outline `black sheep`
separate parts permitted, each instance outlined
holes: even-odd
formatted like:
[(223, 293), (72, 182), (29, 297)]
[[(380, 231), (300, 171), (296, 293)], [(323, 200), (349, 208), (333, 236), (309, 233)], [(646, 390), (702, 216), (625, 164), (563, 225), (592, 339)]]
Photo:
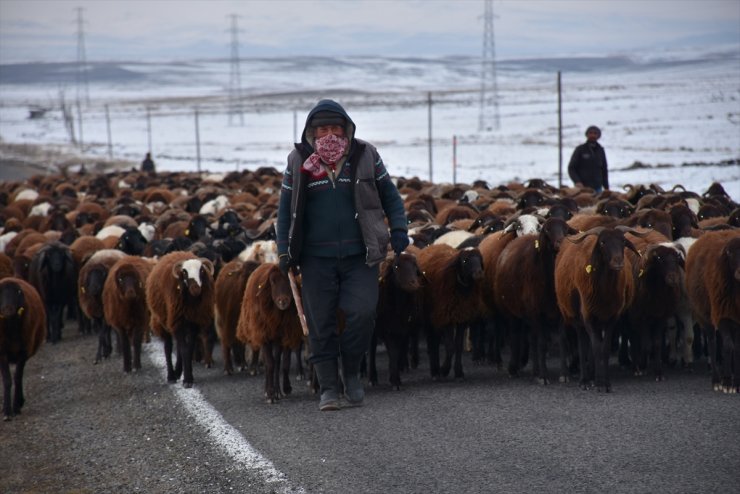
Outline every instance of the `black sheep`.
[(75, 299), (77, 280), (77, 274), (76, 269), (69, 246), (57, 241), (51, 241), (45, 245), (34, 255), (29, 268), (29, 281), (38, 291), (44, 303), (47, 315), (47, 339), (52, 343), (58, 342), (61, 338), (61, 333), (63, 325), (63, 310), (65, 306), (71, 306), (77, 303)]

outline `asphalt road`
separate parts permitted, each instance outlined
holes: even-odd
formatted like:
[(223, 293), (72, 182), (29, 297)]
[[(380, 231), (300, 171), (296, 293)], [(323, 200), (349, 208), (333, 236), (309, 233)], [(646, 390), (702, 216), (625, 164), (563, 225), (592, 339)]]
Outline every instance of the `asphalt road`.
[[(421, 368), (403, 375), (406, 387), (398, 393), (387, 384), (385, 353), (380, 354), (380, 387), (368, 389), (365, 407), (330, 413), (318, 413), (318, 400), (303, 383), (295, 381), (292, 395), (271, 406), (263, 402), (263, 375), (222, 375), (219, 348), (215, 347), (216, 368), (196, 367), (194, 390), (183, 390), (180, 384), (167, 385), (155, 359), (145, 357), (142, 372), (125, 376), (118, 356), (94, 366), (95, 341), (92, 336), (79, 336), (75, 327), (67, 327), (61, 344), (47, 345), (28, 363), (26, 375), (26, 404), (22, 415), (0, 425), (0, 492), (326, 492), (335, 493), (610, 492), (737, 492), (740, 474), (740, 396), (712, 392), (706, 372), (668, 369), (666, 382), (656, 383), (649, 377), (635, 378), (613, 366), (613, 394), (581, 391), (575, 383), (540, 386), (530, 379), (529, 368), (516, 380), (487, 366), (475, 367), (465, 355), (465, 381), (431, 382), (423, 355)], [(265, 470), (251, 460), (235, 458), (233, 447), (214, 437), (217, 419), (194, 420), (205, 412), (185, 409), (194, 393), (206, 400), (238, 435), (237, 457), (246, 442), (282, 475), (282, 480), (265, 479)], [(161, 352), (161, 343), (155, 339), (150, 350), (155, 357)]]

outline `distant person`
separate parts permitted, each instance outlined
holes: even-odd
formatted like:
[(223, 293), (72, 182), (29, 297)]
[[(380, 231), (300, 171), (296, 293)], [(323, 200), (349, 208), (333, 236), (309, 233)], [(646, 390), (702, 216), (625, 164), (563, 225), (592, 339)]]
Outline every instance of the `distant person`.
[(144, 160), (142, 161), (141, 166), (141, 171), (154, 173), (156, 171), (154, 162), (151, 157), (151, 153), (147, 152)]
[(572, 155), (568, 168), (568, 172), (576, 187), (590, 187), (598, 194), (605, 189), (609, 189), (607, 161), (604, 148), (598, 142), (601, 135), (600, 129), (594, 125), (588, 127), (585, 134), (587, 139), (586, 142), (576, 147)]
[[(314, 367), (320, 388), (320, 411), (339, 410), (339, 363), (342, 369), (347, 405), (356, 406), (363, 404), (364, 390), (360, 377), (361, 360), (369, 347), (374, 326), (379, 283), (379, 265), (386, 257), (389, 243), (398, 255), (409, 245), (403, 201), (374, 145), (355, 137), (355, 125), (342, 106), (332, 100), (320, 100), (308, 114), (301, 140), (290, 153), (282, 184), (278, 213), (277, 240), (280, 268), (285, 273), (299, 267), (302, 278), (302, 297), (309, 329), (310, 360)], [(340, 335), (337, 313), (341, 310), (345, 324)]]

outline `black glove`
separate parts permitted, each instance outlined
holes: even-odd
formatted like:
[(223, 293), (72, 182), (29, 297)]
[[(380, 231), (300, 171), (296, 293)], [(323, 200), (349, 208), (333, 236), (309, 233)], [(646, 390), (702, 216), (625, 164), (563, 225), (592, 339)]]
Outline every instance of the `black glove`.
[(409, 244), (409, 238), (406, 231), (401, 229), (395, 229), (391, 231), (391, 236), (390, 241), (393, 251), (398, 255), (405, 250), (405, 249)]
[(293, 263), (289, 257), (288, 254), (283, 254), (279, 256), (279, 268), (287, 277), (289, 269), (293, 266)]

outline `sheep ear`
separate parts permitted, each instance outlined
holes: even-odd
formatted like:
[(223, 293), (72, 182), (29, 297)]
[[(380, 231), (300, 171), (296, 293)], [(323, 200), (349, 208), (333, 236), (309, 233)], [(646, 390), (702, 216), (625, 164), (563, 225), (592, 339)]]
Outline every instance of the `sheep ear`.
[(210, 260), (203, 258), (198, 259), (201, 261), (203, 265), (210, 274), (212, 277), (214, 274), (214, 266), (213, 264)]
[(573, 235), (578, 234), (578, 230), (569, 226), (568, 227), (566, 234), (569, 235)]
[(179, 279), (181, 271), (182, 271), (183, 261), (178, 261), (173, 267), (172, 269), (172, 273), (174, 278)]

